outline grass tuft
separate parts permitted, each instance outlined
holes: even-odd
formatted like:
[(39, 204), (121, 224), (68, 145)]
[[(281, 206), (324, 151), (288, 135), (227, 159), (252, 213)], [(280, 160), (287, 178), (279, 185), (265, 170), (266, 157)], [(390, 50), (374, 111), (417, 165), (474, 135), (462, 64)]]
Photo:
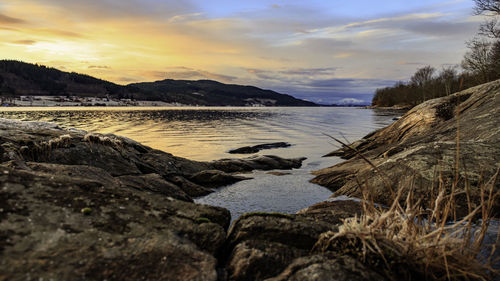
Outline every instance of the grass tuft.
[[(414, 186), (399, 187), (395, 192), (389, 189), (393, 197), (391, 206), (385, 208), (374, 205), (371, 187), (362, 187), (364, 213), (360, 216), (345, 219), (337, 232), (327, 232), (322, 234), (313, 248), (312, 253), (334, 252), (340, 254), (348, 254), (371, 266), (391, 280), (491, 280), (498, 277), (500, 271), (498, 267), (500, 260), (496, 251), (499, 244), (500, 230), (498, 230), (496, 241), (491, 245), (484, 245), (490, 222), (494, 219), (495, 203), (500, 197), (500, 191), (496, 188), (500, 167), (489, 180), (478, 182), (480, 202), (473, 204), (470, 184), (466, 185), (465, 191), (457, 188), (458, 181), (447, 183), (442, 180), (431, 195), (430, 204), (423, 204), (423, 198), (416, 198)], [(464, 216), (457, 219), (457, 197), (467, 199), (468, 213)], [(377, 167), (362, 155), (358, 154), (377, 171)], [(489, 253), (485, 255), (484, 249), (489, 249)], [(408, 195), (403, 198), (403, 192)]]

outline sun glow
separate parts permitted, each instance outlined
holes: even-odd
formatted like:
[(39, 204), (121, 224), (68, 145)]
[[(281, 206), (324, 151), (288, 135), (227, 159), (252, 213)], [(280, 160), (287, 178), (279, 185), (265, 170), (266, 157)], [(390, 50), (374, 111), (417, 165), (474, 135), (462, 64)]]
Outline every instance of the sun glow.
[(27, 52), (35, 53), (41, 57), (52, 57), (56, 56), (63, 59), (68, 58), (73, 58), (74, 60), (81, 61), (97, 62), (100, 61), (100, 57), (97, 53), (95, 49), (90, 45), (67, 41), (57, 41), (55, 42), (37, 42), (31, 45), (25, 46)]

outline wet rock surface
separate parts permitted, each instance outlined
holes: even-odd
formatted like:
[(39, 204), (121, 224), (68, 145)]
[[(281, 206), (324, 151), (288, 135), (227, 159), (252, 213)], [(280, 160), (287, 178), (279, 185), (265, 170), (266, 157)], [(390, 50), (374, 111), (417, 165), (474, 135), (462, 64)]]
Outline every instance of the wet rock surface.
[(291, 144), (284, 142), (278, 142), (274, 143), (271, 143), (261, 144), (253, 146), (247, 146), (235, 149), (228, 151), (228, 153), (235, 154), (250, 154), (259, 152), (259, 151), (267, 149), (280, 148), (290, 147), (292, 145)]
[(132, 140), (118, 136), (95, 134), (73, 129), (63, 129), (53, 124), (0, 119), (0, 280), (215, 280), (219, 278), (217, 257), (222, 254), (230, 221), (230, 213), (226, 209), (192, 203), (192, 197), (208, 194), (216, 188), (245, 178), (232, 173), (261, 169), (266, 170), (299, 168), (304, 159), (285, 159), (273, 156), (261, 156), (244, 159), (226, 159), (209, 162), (192, 161), (144, 146)]
[[(426, 199), (432, 194), (431, 189), (441, 180), (449, 187), (454, 180), (457, 150), (459, 155), (459, 190), (463, 190), (468, 182), (471, 187), (471, 194), (473, 202), (480, 202), (478, 182), (490, 180), (497, 170), (500, 162), (500, 130), (498, 124), (500, 117), (500, 79), (442, 98), (431, 100), (417, 106), (408, 112), (400, 119), (389, 126), (370, 134), (361, 140), (353, 142), (352, 149), (345, 147), (330, 154), (350, 159), (335, 166), (314, 172), (316, 176), (311, 182), (325, 186), (334, 191), (333, 197), (344, 195), (357, 197), (361, 195), (360, 182), (374, 190), (374, 201), (387, 205), (392, 200), (389, 189), (397, 190), (401, 186), (414, 186), (416, 197)], [(457, 203), (465, 208), (458, 208), (467, 211), (465, 198), (459, 198)], [(372, 164), (359, 157), (357, 153), (362, 153)], [(500, 180), (493, 181), (497, 189), (500, 188)], [(496, 211), (500, 209), (500, 202), (497, 201)], [(457, 133), (461, 142), (457, 145)], [(407, 197), (404, 191), (402, 198)]]

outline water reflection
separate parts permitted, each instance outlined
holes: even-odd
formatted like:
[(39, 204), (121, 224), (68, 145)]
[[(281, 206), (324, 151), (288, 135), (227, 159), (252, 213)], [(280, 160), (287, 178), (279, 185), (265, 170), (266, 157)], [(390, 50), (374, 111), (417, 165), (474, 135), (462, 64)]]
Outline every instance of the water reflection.
[(269, 142), (289, 142), (293, 146), (286, 148), (263, 150), (259, 154), (272, 154), (284, 157), (308, 157), (301, 169), (294, 170), (291, 175), (281, 176), (268, 175), (263, 172), (253, 172), (254, 180), (244, 181), (221, 189), (205, 197), (196, 200), (197, 202), (227, 207), (235, 217), (247, 211), (275, 211), (292, 213), (327, 198), (331, 192), (324, 188), (307, 182), (312, 178), (310, 171), (329, 166), (339, 162), (338, 158), (321, 158), (337, 146), (323, 132), (336, 136), (342, 135), (353, 141), (362, 137), (371, 131), (391, 123), (393, 118), (402, 114), (397, 112), (352, 108), (210, 108), (101, 108), (14, 108), (0, 111), (0, 117), (36, 121), (54, 122), (63, 127), (73, 127), (93, 132), (118, 134), (133, 139), (151, 147), (194, 160), (206, 161), (230, 157), (246, 157), (246, 155), (234, 155), (226, 153), (230, 149)]
[[(11, 108), (0, 111), (0, 117), (51, 122), (57, 123), (63, 127), (73, 127), (89, 131), (122, 135), (136, 140), (152, 147), (195, 160), (211, 160), (224, 157), (235, 157), (226, 153), (229, 149), (266, 142), (285, 141), (294, 144), (293, 148), (271, 152), (282, 156), (295, 157), (307, 156), (314, 152), (318, 154), (325, 153), (333, 148), (329, 139), (322, 132), (337, 135), (341, 132), (349, 139), (354, 140), (373, 129), (390, 123), (395, 114), (370, 110), (350, 108), (164, 108), (74, 108)], [(261, 153), (270, 153), (269, 150)]]

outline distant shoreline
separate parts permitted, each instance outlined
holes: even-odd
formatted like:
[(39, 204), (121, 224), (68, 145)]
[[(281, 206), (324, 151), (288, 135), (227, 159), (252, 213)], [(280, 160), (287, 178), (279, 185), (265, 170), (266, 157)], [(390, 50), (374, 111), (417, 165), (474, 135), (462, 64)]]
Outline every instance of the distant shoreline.
[[(243, 106), (217, 105), (197, 105), (177, 103), (169, 103), (162, 101), (133, 100), (131, 99), (117, 99), (93, 97), (65, 96), (21, 96), (9, 100), (5, 100), (0, 104), (0, 108), (27, 108), (42, 107), (47, 108), (70, 107), (106, 107), (110, 108), (115, 107), (205, 107), (209, 108), (218, 107), (243, 107), (247, 108), (262, 107), (289, 107), (287, 106), (269, 106), (258, 104)], [(339, 107), (362, 108), (369, 108), (368, 106), (351, 104), (341, 105), (333, 104), (331, 105), (319, 105), (319, 107)], [(309, 107), (307, 106), (289, 106), (292, 107)]]

